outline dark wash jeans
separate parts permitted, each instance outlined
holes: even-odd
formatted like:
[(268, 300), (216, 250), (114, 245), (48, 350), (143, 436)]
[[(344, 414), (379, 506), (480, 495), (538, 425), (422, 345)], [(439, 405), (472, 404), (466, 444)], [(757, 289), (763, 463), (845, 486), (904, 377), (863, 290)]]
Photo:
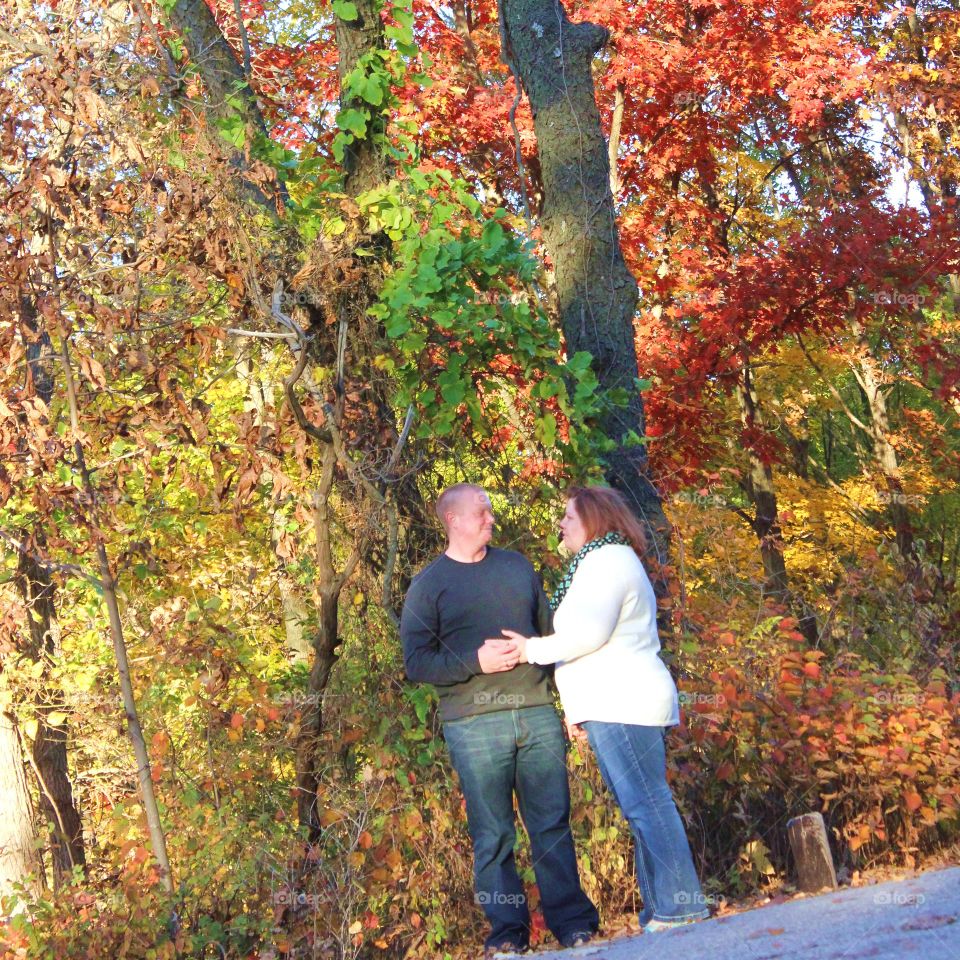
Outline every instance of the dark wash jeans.
[(444, 722), (444, 736), (464, 794), (474, 857), (475, 899), (482, 907), (492, 928), (485, 945), (496, 946), (509, 942), (525, 947), (529, 942), (530, 916), (514, 857), (516, 835), (513, 796), (515, 790), (521, 815), (530, 837), (532, 858), (546, 924), (559, 940), (579, 931), (596, 931), (599, 921), (597, 910), (581, 888), (569, 821), (570, 803), (565, 756), (566, 745), (559, 716), (552, 705), (510, 709)]
[(585, 720), (580, 726), (586, 731), (605, 783), (615, 797), (633, 833), (636, 850), (636, 867), (643, 904), (639, 919), (643, 925), (652, 919), (660, 921), (700, 919), (709, 915), (701, 889), (683, 825), (666, 780), (665, 731), (664, 727)]

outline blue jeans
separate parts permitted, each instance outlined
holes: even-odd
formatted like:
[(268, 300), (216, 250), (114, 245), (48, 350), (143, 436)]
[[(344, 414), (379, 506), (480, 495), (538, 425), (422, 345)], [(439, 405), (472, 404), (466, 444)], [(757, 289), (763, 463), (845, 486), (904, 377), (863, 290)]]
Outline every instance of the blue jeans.
[(681, 819), (666, 781), (665, 728), (598, 721), (585, 721), (581, 725), (587, 734), (605, 783), (616, 799), (633, 833), (636, 850), (636, 867), (643, 904), (639, 919), (642, 926), (652, 919), (667, 921), (705, 918), (709, 916)]
[(566, 746), (559, 716), (551, 705), (509, 709), (443, 723), (444, 736), (465, 797), (469, 832), (472, 840), (474, 857), (475, 902), (481, 905), (492, 928), (485, 945), (496, 946), (509, 942), (525, 947), (529, 942), (530, 916), (514, 857), (516, 830), (513, 802), (514, 790), (530, 840), (532, 856), (545, 922), (559, 940), (579, 931), (596, 931), (599, 921), (597, 910), (581, 888), (569, 820), (570, 803), (565, 754)]

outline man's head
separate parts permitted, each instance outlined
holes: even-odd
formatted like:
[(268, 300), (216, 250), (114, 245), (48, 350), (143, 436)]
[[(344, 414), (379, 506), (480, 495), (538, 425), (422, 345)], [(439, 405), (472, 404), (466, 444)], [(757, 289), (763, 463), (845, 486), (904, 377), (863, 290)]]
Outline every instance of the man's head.
[(446, 532), (448, 540), (476, 550), (485, 545), (491, 540), (494, 524), (494, 515), (489, 497), (482, 487), (468, 483), (459, 483), (446, 488), (440, 495), (436, 504), (436, 512)]

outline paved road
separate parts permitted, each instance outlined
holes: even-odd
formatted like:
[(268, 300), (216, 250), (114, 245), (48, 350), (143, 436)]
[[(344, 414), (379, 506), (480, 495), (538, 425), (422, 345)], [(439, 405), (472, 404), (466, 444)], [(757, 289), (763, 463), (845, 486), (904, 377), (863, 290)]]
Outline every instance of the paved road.
[(734, 960), (853, 960), (864, 957), (882, 960), (960, 960), (960, 866), (924, 873), (914, 878), (854, 888), (759, 908), (740, 914), (716, 918), (658, 934), (640, 935), (591, 944), (577, 949), (533, 954), (536, 960)]

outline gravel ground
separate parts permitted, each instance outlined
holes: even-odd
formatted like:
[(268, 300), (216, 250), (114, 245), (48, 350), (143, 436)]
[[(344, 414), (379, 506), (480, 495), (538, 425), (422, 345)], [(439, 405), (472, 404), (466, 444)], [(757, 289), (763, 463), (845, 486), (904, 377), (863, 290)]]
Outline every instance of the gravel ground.
[(536, 960), (703, 960), (849, 960), (868, 957), (887, 960), (960, 960), (960, 867), (951, 867), (896, 881), (836, 891), (712, 919), (657, 934), (629, 936), (607, 941), (596, 941), (581, 948), (527, 954)]

